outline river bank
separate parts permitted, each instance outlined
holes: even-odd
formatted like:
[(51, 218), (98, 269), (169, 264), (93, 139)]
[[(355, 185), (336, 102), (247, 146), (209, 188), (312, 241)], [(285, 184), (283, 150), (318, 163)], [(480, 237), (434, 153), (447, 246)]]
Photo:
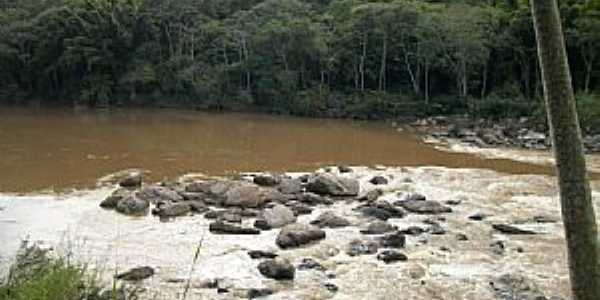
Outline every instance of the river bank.
[[(118, 188), (114, 186), (46, 198), (23, 196), (2, 196), (0, 218), (4, 224), (2, 240), (16, 242), (25, 236), (53, 247), (57, 252), (69, 249), (80, 260), (88, 262), (103, 270), (107, 282), (115, 271), (122, 272), (135, 267), (150, 266), (155, 275), (132, 284), (145, 288), (143, 299), (178, 299), (189, 279), (191, 286), (188, 299), (237, 299), (270, 294), (266, 299), (508, 299), (509, 294), (520, 299), (532, 299), (543, 294), (549, 299), (568, 299), (568, 281), (563, 233), (554, 179), (543, 175), (512, 175), (477, 169), (366, 167), (339, 168), (331, 167), (312, 173), (292, 173), (276, 178), (245, 174), (224, 178), (185, 176), (174, 182), (157, 186), (151, 183), (131, 189), (137, 198), (149, 201), (138, 216), (127, 216), (114, 210), (98, 207)], [(264, 267), (275, 262), (267, 258), (275, 255), (287, 261), (283, 265), (284, 275), (293, 272), (293, 280), (274, 279)], [(3, 267), (7, 266), (7, 257), (18, 245), (8, 242), (2, 246)], [(118, 210), (129, 213), (135, 205), (122, 205)], [(194, 253), (202, 240), (198, 259), (194, 262)], [(598, 183), (594, 182), (594, 199), (598, 199)], [(298, 233), (310, 225), (311, 234)], [(129, 194), (117, 193), (120, 202)], [(233, 231), (253, 234), (224, 234)]]

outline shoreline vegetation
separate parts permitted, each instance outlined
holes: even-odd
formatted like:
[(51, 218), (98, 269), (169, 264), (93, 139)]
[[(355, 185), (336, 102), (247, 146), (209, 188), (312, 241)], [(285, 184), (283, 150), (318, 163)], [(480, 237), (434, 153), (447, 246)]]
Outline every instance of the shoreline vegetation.
[[(522, 1), (359, 1), (339, 0), (317, 1), (284, 0), (221, 1), (187, 0), (167, 3), (153, 0), (19, 0), (8, 0), (0, 2), (0, 102), (11, 103), (38, 102), (52, 105), (65, 104), (97, 107), (114, 106), (175, 106), (217, 110), (242, 110), (307, 116), (368, 119), (383, 119), (399, 117), (466, 114), (473, 118), (499, 119), (527, 117), (539, 124), (544, 124), (541, 82), (532, 21), (528, 5)], [(563, 1), (561, 6), (574, 82), (583, 129), (591, 133), (599, 128), (600, 104), (597, 50), (600, 46), (600, 4), (596, 1)]]

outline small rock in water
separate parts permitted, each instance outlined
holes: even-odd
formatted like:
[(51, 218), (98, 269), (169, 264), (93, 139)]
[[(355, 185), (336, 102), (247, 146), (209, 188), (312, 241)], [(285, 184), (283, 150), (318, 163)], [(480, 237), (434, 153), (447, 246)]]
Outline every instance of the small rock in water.
[(384, 221), (378, 220), (368, 224), (368, 226), (364, 229), (359, 231), (362, 233), (365, 234), (381, 234), (397, 230), (397, 227), (386, 222)]
[(271, 227), (266, 220), (262, 219), (256, 219), (253, 226), (254, 227), (261, 230), (269, 230), (273, 229)]
[(318, 216), (315, 220), (311, 221), (310, 224), (315, 225), (321, 228), (334, 228), (345, 227), (351, 225), (349, 221), (347, 219), (340, 217), (336, 215), (332, 212), (327, 211)]
[(543, 300), (548, 299), (540, 290), (540, 289), (522, 275), (516, 274), (511, 274), (507, 273), (502, 275), (490, 282), (490, 286), (499, 298), (500, 299), (513, 300)]
[(128, 189), (124, 188), (120, 188), (116, 190), (104, 200), (100, 203), (100, 207), (108, 209), (116, 208), (116, 207), (120, 201), (132, 195), (132, 191)]
[(537, 223), (554, 223), (558, 222), (556, 219), (550, 216), (540, 215), (538, 215), (533, 217), (533, 221)]
[(325, 267), (315, 260), (311, 258), (303, 258), (301, 262), (298, 266), (298, 270), (307, 270), (314, 269), (318, 271), (326, 271)]
[(325, 283), (324, 286), (328, 291), (334, 293), (338, 292), (339, 288), (334, 284), (330, 283)]
[(462, 233), (458, 233), (456, 236), (457, 240), (460, 241), (465, 241), (469, 240), (467, 235)]
[(303, 188), (301, 179), (295, 179), (283, 178), (279, 184), (278, 183), (277, 190), (280, 192), (284, 194), (297, 194), (302, 192)]
[(490, 244), (490, 247), (493, 253), (499, 255), (503, 255), (505, 252), (505, 247), (504, 242), (500, 241), (495, 241)]
[(281, 177), (272, 174), (266, 173), (264, 174), (259, 174), (255, 176), (254, 175), (253, 182), (256, 184), (262, 186), (274, 186), (278, 185), (281, 181)]
[(139, 173), (134, 173), (120, 180), (119, 183), (120, 186), (123, 187), (131, 188), (140, 187), (142, 183), (142, 175)]
[(259, 272), (265, 277), (277, 280), (293, 280), (295, 276), (295, 269), (293, 265), (289, 261), (285, 259), (275, 258), (277, 259), (270, 259), (259, 263), (258, 268)]
[(320, 204), (329, 205), (333, 204), (333, 200), (332, 200), (328, 197), (319, 195), (315, 193), (309, 192), (305, 193), (304, 193), (299, 197), (298, 201), (311, 205), (318, 205)]
[(407, 228), (400, 231), (400, 232), (404, 234), (409, 235), (417, 236), (421, 234), (426, 231), (424, 229), (418, 226), (411, 226)]
[(435, 235), (442, 235), (446, 233), (445, 229), (440, 225), (438, 224), (434, 224), (430, 226), (428, 230), (429, 233)]
[(191, 206), (186, 202), (177, 202), (175, 203), (169, 203), (156, 208), (152, 210), (152, 214), (157, 215), (161, 217), (173, 217), (182, 216), (188, 214), (191, 210)]
[(247, 252), (251, 259), (260, 259), (265, 258), (272, 259), (277, 257), (278, 255), (272, 252), (259, 250), (252, 250)]
[(386, 263), (391, 263), (399, 261), (405, 261), (408, 259), (406, 255), (398, 251), (394, 250), (383, 250), (385, 251), (381, 251), (377, 256), (377, 259), (382, 261)]
[(131, 196), (125, 198), (118, 202), (116, 207), (116, 211), (126, 215), (146, 215), (148, 211), (149, 207), (149, 202), (145, 200), (141, 199), (134, 195), (129, 195)]
[(443, 205), (436, 201), (428, 200), (410, 200), (406, 201), (399, 201), (395, 203), (395, 204), (400, 206), (410, 212), (421, 214), (435, 214), (448, 213), (453, 212), (451, 208)]
[(262, 298), (267, 296), (272, 295), (275, 293), (273, 290), (266, 288), (252, 288), (247, 291), (247, 298), (249, 299)]
[(384, 185), (388, 184), (388, 179), (382, 176), (374, 176), (373, 178), (369, 180), (370, 183), (374, 185)]
[(349, 167), (344, 165), (340, 165), (339, 167), (338, 165), (338, 171), (341, 173), (349, 173), (353, 172), (352, 168)]
[(533, 235), (537, 233), (529, 230), (527, 230), (521, 229), (515, 226), (504, 224), (492, 224), (493, 229), (494, 229), (505, 234), (514, 235)]
[(357, 196), (359, 192), (359, 184), (358, 180), (341, 177), (326, 173), (327, 174), (319, 174), (310, 178), (308, 183), (306, 187), (307, 191), (322, 195), (341, 196)]
[(398, 197), (398, 201), (425, 201), (426, 199), (427, 198), (423, 195), (418, 193), (406, 192), (401, 192), (397, 194)]
[(381, 220), (385, 221), (392, 217), (392, 214), (386, 210), (375, 207), (369, 207), (362, 207), (357, 210), (363, 215), (367, 217), (372, 217)]
[(288, 205), (291, 209), (293, 212), (295, 216), (306, 215), (311, 214), (313, 210), (312, 208), (304, 204), (299, 203), (296, 203), (292, 204), (288, 204)]
[(296, 217), (293, 211), (289, 208), (285, 206), (277, 203), (274, 207), (266, 209), (262, 212), (261, 216), (267, 223), (271, 228), (279, 228), (292, 223), (296, 222)]
[(277, 237), (276, 243), (279, 247), (284, 249), (288, 248), (297, 247), (316, 241), (326, 238), (326, 233), (318, 227), (311, 225), (306, 224), (294, 223), (286, 226), (282, 228)]
[(480, 212), (476, 212), (478, 213), (473, 214), (468, 217), (470, 220), (477, 221), (481, 221), (487, 218), (489, 215)]
[(372, 202), (376, 201), (379, 197), (383, 195), (383, 190), (379, 189), (375, 189), (357, 197), (358, 202), (359, 201)]
[(346, 250), (346, 254), (350, 256), (357, 256), (362, 255), (375, 254), (377, 251), (379, 247), (378, 243), (372, 241), (358, 240), (354, 240), (349, 243), (349, 244)]
[(148, 266), (142, 266), (144, 267), (139, 267), (133, 268), (123, 273), (121, 273), (115, 276), (116, 279), (119, 279), (127, 281), (137, 281), (145, 279), (150, 277), (154, 275), (154, 269)]
[(445, 201), (445, 204), (447, 205), (454, 206), (459, 205), (463, 202), (460, 200), (449, 200)]
[(404, 234), (400, 232), (395, 232), (378, 237), (379, 242), (382, 247), (393, 248), (404, 248), (406, 243), (406, 238)]
[(246, 228), (238, 226), (225, 223), (221, 221), (215, 221), (209, 225), (209, 231), (214, 234), (224, 234), (247, 235), (253, 235), (260, 234), (259, 230), (252, 228)]
[(216, 219), (223, 215), (226, 212), (223, 210), (218, 210), (220, 211), (214, 210), (209, 210), (204, 214), (204, 218), (209, 219)]

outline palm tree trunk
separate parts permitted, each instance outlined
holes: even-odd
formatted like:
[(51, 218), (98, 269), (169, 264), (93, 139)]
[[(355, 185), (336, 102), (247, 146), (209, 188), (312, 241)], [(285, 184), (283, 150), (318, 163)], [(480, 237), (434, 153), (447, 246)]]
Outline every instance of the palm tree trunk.
[(598, 258), (599, 254), (597, 228), (591, 197), (590, 187), (586, 172), (586, 167), (581, 138), (581, 133), (578, 121), (571, 78), (566, 53), (565, 45), (558, 8), (557, 0), (532, 0), (532, 8), (542, 74), (544, 93), (557, 168), (562, 213), (566, 236), (572, 295), (573, 300), (591, 300), (600, 299), (600, 280), (598, 264)]

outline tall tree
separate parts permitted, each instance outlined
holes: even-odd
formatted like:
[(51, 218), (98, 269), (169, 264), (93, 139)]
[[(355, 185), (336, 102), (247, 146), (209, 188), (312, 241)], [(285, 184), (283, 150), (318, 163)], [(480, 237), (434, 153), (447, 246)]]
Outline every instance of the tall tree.
[(587, 178), (585, 158), (583, 153), (581, 135), (576, 109), (574, 96), (559, 12), (556, 0), (532, 0), (532, 9), (538, 46), (538, 53), (541, 63), (544, 92), (557, 167), (562, 212), (568, 251), (569, 268), (571, 280), (572, 299), (579, 300), (593, 300), (600, 299), (600, 289), (599, 254), (597, 228), (589, 182)]

